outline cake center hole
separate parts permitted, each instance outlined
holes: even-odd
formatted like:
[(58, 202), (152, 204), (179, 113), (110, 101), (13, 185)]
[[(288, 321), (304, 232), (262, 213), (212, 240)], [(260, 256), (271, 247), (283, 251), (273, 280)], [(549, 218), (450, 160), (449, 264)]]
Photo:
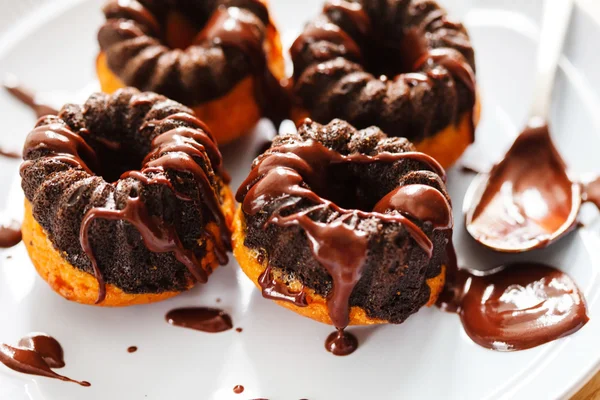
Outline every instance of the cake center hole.
[(164, 33), (165, 37), (165, 44), (172, 49), (185, 49), (194, 43), (194, 41), (203, 27), (195, 23), (189, 18), (181, 12), (175, 11), (169, 13), (166, 18), (165, 31)]
[(132, 149), (139, 147), (139, 146), (128, 145), (118, 142), (106, 139), (93, 135), (87, 135), (83, 137), (89, 145), (93, 148), (96, 153), (97, 160), (101, 170), (92, 172), (102, 177), (107, 182), (114, 182), (118, 181), (122, 174), (128, 171), (140, 169), (146, 155)]
[(331, 164), (325, 172), (327, 184), (316, 187), (311, 186), (312, 190), (321, 197), (334, 203), (338, 206), (348, 210), (360, 210), (366, 212), (371, 212), (379, 201), (389, 192), (376, 176), (379, 175), (375, 170), (369, 172), (364, 170), (364, 166), (353, 164)]
[(391, 80), (398, 75), (413, 72), (415, 71), (415, 65), (420, 58), (427, 53), (427, 44), (424, 38), (408, 30), (404, 35), (402, 39), (374, 41), (374, 45), (367, 46), (362, 50), (365, 54), (366, 65), (367, 71), (377, 77), (383, 76)]

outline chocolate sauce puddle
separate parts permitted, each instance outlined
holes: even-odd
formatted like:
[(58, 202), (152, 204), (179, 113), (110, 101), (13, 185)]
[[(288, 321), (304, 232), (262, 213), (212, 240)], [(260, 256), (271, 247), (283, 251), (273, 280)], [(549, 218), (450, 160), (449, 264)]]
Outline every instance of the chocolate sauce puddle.
[(19, 340), (17, 348), (6, 344), (0, 344), (0, 360), (6, 367), (22, 373), (47, 377), (75, 383), (85, 387), (91, 386), (90, 382), (73, 380), (67, 377), (58, 374), (52, 370), (64, 367), (63, 350), (59, 342), (55, 339), (45, 334), (31, 334)]
[(222, 310), (214, 308), (202, 307), (194, 307), (192, 308), (183, 308), (171, 310), (166, 316), (167, 322), (173, 325), (209, 333), (217, 333), (229, 330), (233, 328), (232, 318)]
[(21, 242), (22, 238), (21, 225), (16, 221), (12, 221), (8, 224), (4, 225), (0, 225), (0, 248), (9, 248), (14, 246)]
[(450, 260), (447, 275), (447, 283), (437, 305), (445, 311), (457, 313), (460, 317), (465, 331), (474, 342), (486, 348), (501, 351), (514, 351), (532, 348), (574, 333), (586, 324), (588, 320), (585, 299), (575, 283), (568, 275), (550, 266), (532, 262), (522, 262), (504, 266), (485, 276), (478, 276), (466, 270), (453, 267)]
[(326, 340), (325, 345), (326, 350), (337, 356), (345, 356), (350, 354), (354, 352), (358, 347), (358, 341), (356, 337), (352, 334), (348, 332), (343, 329), (339, 329), (328, 336)]
[(477, 205), (467, 212), (467, 228), (472, 236), (489, 247), (496, 249), (515, 252), (544, 247), (552, 240), (567, 233), (574, 227), (579, 204), (580, 186), (569, 179), (566, 165), (553, 144), (548, 131), (548, 125), (535, 126), (530, 125), (517, 139), (502, 161), (491, 170), (487, 184)]
[[(40, 103), (36, 100), (36, 95), (30, 90), (21, 85), (14, 79), (10, 79), (5, 81), (3, 85), (6, 90), (24, 104), (33, 110), (37, 118), (49, 115), (58, 115), (58, 110), (48, 105)], [(15, 153), (8, 153), (12, 155)], [(20, 155), (16, 156), (20, 158)]]
[[(389, 163), (406, 159), (420, 162), (444, 178), (445, 173), (442, 167), (432, 158), (424, 154), (415, 152), (395, 153), (380, 153), (374, 156), (359, 154), (342, 155), (313, 140), (305, 142), (276, 147), (256, 164), (237, 192), (237, 200), (242, 203), (243, 212), (253, 216), (273, 199), (280, 196), (299, 197), (313, 202), (315, 206), (284, 216), (280, 214), (286, 207), (275, 213), (265, 222), (265, 229), (270, 223), (285, 227), (299, 225), (306, 234), (314, 257), (327, 271), (333, 281), (332, 289), (326, 299), (330, 318), (337, 331), (327, 339), (326, 348), (336, 355), (347, 355), (356, 349), (358, 344), (354, 337), (344, 331), (350, 320), (350, 296), (362, 276), (362, 269), (366, 259), (369, 239), (367, 232), (357, 229), (357, 225), (361, 218), (375, 217), (384, 222), (402, 224), (409, 234), (428, 256), (432, 257), (433, 245), (430, 239), (411, 218), (422, 221), (430, 221), (435, 229), (451, 229), (453, 225), (450, 204), (441, 192), (431, 186), (414, 184), (397, 188), (380, 200), (371, 212), (344, 209), (322, 197), (306, 186), (317, 189), (328, 186), (323, 170), (329, 165), (343, 163), (371, 163), (382, 162)], [(327, 210), (337, 211), (339, 217), (326, 223), (315, 221), (310, 217), (313, 212)], [(268, 268), (261, 276), (261, 287), (270, 289), (273, 285)], [(286, 295), (282, 299), (297, 301)]]
[(244, 386), (240, 385), (236, 385), (233, 389), (233, 390), (235, 394), (239, 394), (243, 393), (245, 389)]

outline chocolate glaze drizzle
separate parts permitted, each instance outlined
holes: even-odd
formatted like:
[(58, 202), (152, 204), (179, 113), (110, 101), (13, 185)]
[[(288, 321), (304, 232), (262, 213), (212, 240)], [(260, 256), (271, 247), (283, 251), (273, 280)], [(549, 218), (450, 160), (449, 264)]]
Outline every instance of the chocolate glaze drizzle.
[(9, 368), (22, 373), (47, 377), (80, 384), (82, 386), (89, 387), (91, 383), (84, 381), (76, 381), (56, 373), (51, 369), (57, 369), (65, 366), (63, 355), (63, 350), (59, 342), (55, 339), (45, 334), (31, 334), (19, 340), (17, 348), (6, 344), (0, 344), (0, 361)]
[[(15, 97), (33, 110), (38, 118), (48, 115), (57, 115), (59, 111), (50, 106), (38, 102), (34, 93), (20, 84), (16, 80), (10, 79), (12, 80), (5, 81), (3, 85), (6, 90)], [(9, 152), (5, 155), (3, 151), (3, 155), (20, 157), (20, 155)]]
[[(415, 152), (395, 153), (382, 153), (372, 156), (358, 153), (343, 155), (328, 148), (313, 139), (301, 143), (285, 144), (271, 149), (254, 167), (238, 191), (237, 200), (242, 203), (242, 210), (249, 215), (254, 215), (275, 198), (286, 196), (298, 198), (273, 213), (265, 224), (265, 228), (270, 224), (275, 224), (283, 227), (297, 225), (301, 227), (307, 236), (315, 259), (327, 270), (333, 281), (333, 287), (327, 298), (330, 319), (339, 331), (328, 338), (327, 347), (335, 354), (349, 354), (354, 342), (343, 330), (349, 323), (350, 308), (349, 300), (353, 290), (361, 278), (369, 240), (367, 233), (356, 228), (359, 218), (375, 217), (384, 222), (402, 224), (410, 235), (430, 258), (433, 252), (433, 245), (430, 239), (412, 219), (431, 222), (435, 229), (451, 229), (453, 225), (450, 204), (443, 194), (433, 187), (417, 184), (399, 187), (380, 200), (371, 212), (356, 210), (345, 210), (332, 202), (319, 196), (316, 192), (328, 185), (324, 171), (329, 164), (392, 162), (407, 159), (421, 162), (440, 175), (445, 176), (443, 168), (432, 158), (424, 154)], [(327, 223), (315, 221), (310, 217), (312, 212), (331, 208), (339, 213), (339, 217)], [(316, 205), (307, 209), (287, 215), (281, 214), (300, 199), (307, 199)], [(263, 288), (270, 286), (270, 271), (268, 266), (261, 278)]]
[(19, 223), (15, 221), (11, 221), (9, 225), (0, 225), (0, 248), (9, 248), (14, 246), (21, 242), (22, 238), (21, 227)]
[[(184, 113), (178, 113), (169, 116), (164, 119), (147, 122), (141, 129), (157, 126), (168, 120), (182, 121), (193, 127), (179, 127), (158, 135), (152, 142), (152, 149), (144, 161), (141, 170), (125, 172), (120, 179), (133, 178), (147, 185), (156, 184), (168, 186), (178, 198), (191, 201), (192, 199), (176, 191), (165, 174), (168, 170), (190, 173), (193, 177), (204, 202), (212, 214), (220, 230), (220, 236), (218, 240), (207, 230), (204, 235), (213, 240), (215, 254), (222, 265), (228, 263), (227, 252), (230, 248), (230, 232), (207, 173), (197, 160), (209, 160), (215, 171), (226, 181), (228, 177), (223, 171), (221, 155), (208, 128), (195, 117)], [(116, 220), (124, 220), (136, 227), (148, 249), (154, 252), (173, 252), (178, 261), (185, 265), (198, 282), (206, 282), (207, 274), (194, 252), (183, 245), (174, 226), (150, 216), (142, 198), (133, 196), (128, 198), (124, 209), (116, 209), (115, 200), (103, 207), (94, 207), (88, 210), (82, 219), (80, 231), (80, 243), (92, 263), (94, 274), (99, 284), (97, 303), (103, 302), (106, 295), (106, 285), (89, 239), (89, 229), (96, 219)], [(94, 149), (77, 133), (72, 132), (63, 121), (56, 117), (47, 125), (39, 126), (30, 133), (24, 146), (26, 154), (41, 148), (56, 160), (82, 169), (92, 175), (101, 169)], [(27, 168), (32, 161), (26, 161), (21, 168)], [(138, 96), (137, 103), (145, 101), (143, 96)], [(119, 181), (115, 187), (119, 190)]]
[(545, 247), (557, 232), (566, 233), (575, 226), (575, 217), (579, 208), (577, 203), (580, 190), (579, 184), (572, 182), (567, 173), (567, 168), (551, 140), (547, 125), (537, 126), (530, 125), (516, 140), (502, 161), (491, 170), (488, 182), (478, 203), (467, 215), (467, 228), (474, 238), (493, 248), (513, 248), (517, 251), (522, 248)]
[(171, 310), (166, 316), (167, 322), (173, 325), (192, 329), (210, 333), (216, 333), (226, 331), (232, 329), (233, 325), (231, 317), (222, 310), (214, 308), (202, 307), (196, 307), (192, 308), (183, 308)]
[(306, 299), (306, 295), (303, 288), (300, 291), (296, 292), (291, 291), (287, 286), (273, 277), (272, 271), (270, 266), (267, 266), (264, 272), (258, 277), (258, 282), (262, 290), (262, 296), (269, 299), (289, 302), (299, 307), (306, 307), (308, 304)]
[(457, 268), (449, 262), (446, 287), (437, 304), (444, 310), (457, 313), (460, 317), (465, 331), (474, 342), (486, 348), (501, 351), (513, 351), (531, 348), (574, 333), (586, 324), (588, 319), (585, 301), (583, 295), (570, 277), (557, 269), (542, 264), (529, 262), (510, 264), (497, 269), (491, 275), (481, 276), (475, 275), (467, 270)]

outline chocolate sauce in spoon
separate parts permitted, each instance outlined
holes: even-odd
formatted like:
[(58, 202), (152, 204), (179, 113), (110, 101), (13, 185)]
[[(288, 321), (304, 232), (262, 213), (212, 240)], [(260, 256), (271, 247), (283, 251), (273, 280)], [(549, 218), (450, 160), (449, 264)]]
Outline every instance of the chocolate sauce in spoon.
[(171, 310), (166, 316), (167, 321), (173, 325), (192, 329), (210, 333), (216, 333), (226, 331), (232, 329), (233, 325), (231, 317), (222, 310), (214, 308), (202, 307), (190, 307)]
[(489, 275), (479, 276), (467, 270), (453, 268), (449, 261), (447, 284), (443, 293), (438, 302), (439, 308), (459, 314), (465, 331), (474, 342), (486, 348), (501, 351), (511, 351), (529, 349), (574, 333), (586, 324), (588, 320), (586, 305), (583, 295), (573, 280), (566, 274), (552, 267), (537, 263), (529, 262), (516, 263), (499, 268)]
[(488, 181), (479, 200), (474, 202), (466, 217), (468, 231), (475, 239), (491, 248), (509, 252), (517, 252), (544, 247), (553, 240), (567, 233), (575, 226), (576, 218), (580, 203), (581, 186), (571, 181), (568, 175), (566, 166), (551, 140), (547, 124), (530, 126), (519, 136), (502, 161), (493, 168), (489, 174)]
[(22, 338), (19, 342), (18, 347), (14, 347), (6, 344), (0, 344), (0, 360), (6, 367), (22, 373), (47, 377), (69, 382), (77, 383), (82, 386), (87, 387), (91, 386), (90, 382), (73, 380), (67, 377), (58, 374), (51, 369), (64, 367), (63, 351), (61, 345), (53, 338), (45, 334), (32, 334)]

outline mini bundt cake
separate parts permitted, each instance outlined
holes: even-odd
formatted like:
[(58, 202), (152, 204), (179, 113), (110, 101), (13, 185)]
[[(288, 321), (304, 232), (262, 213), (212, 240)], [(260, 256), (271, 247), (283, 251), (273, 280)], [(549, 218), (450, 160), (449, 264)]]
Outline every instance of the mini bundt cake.
[(265, 0), (222, 0), (200, 1), (170, 0), (109, 0), (103, 10), (107, 20), (101, 28), (98, 35), (101, 51), (97, 61), (97, 71), (103, 92), (109, 93), (126, 86), (159, 93), (191, 107), (199, 118), (210, 127), (219, 144), (227, 143), (250, 131), (263, 115), (277, 123), (289, 114), (289, 99), (280, 82), (284, 77), (284, 62), (279, 34), (271, 21)]
[(205, 282), (214, 268), (227, 262), (227, 251), (231, 249), (230, 230), (234, 212), (234, 203), (218, 148), (206, 126), (195, 117), (190, 109), (163, 96), (126, 87), (112, 94), (93, 94), (84, 105), (65, 105), (57, 116), (42, 117), (26, 139), (21, 170), (22, 185), (26, 198), (23, 238), (36, 269), (54, 290), (69, 300), (105, 306), (122, 306), (156, 301), (173, 296), (199, 282)]
[(389, 138), (380, 129), (373, 127), (359, 131), (344, 121), (336, 120), (324, 126), (308, 120), (299, 128), (299, 133), (276, 136), (271, 148), (254, 161), (251, 172), (238, 191), (237, 200), (242, 204), (234, 219), (234, 253), (244, 272), (263, 290), (263, 295), (300, 314), (342, 329), (349, 324), (400, 323), (423, 306), (434, 304), (444, 284), (446, 245), (451, 237), (453, 224), (450, 201), (444, 185), (444, 170), (432, 157), (415, 151), (414, 146), (404, 138)]
[(474, 140), (474, 131), (479, 112), (476, 91), (474, 53), (465, 26), (449, 19), (445, 10), (432, 0), (395, 0), (387, 1), (361, 0), (333, 0), (326, 4), (321, 15), (307, 25), (292, 47), (291, 51), (294, 68), (294, 99), (293, 119), (300, 122), (306, 117), (325, 124), (335, 118), (343, 119), (361, 129), (375, 124), (391, 136), (404, 136), (414, 143), (417, 149), (434, 157), (445, 167), (451, 166)]

